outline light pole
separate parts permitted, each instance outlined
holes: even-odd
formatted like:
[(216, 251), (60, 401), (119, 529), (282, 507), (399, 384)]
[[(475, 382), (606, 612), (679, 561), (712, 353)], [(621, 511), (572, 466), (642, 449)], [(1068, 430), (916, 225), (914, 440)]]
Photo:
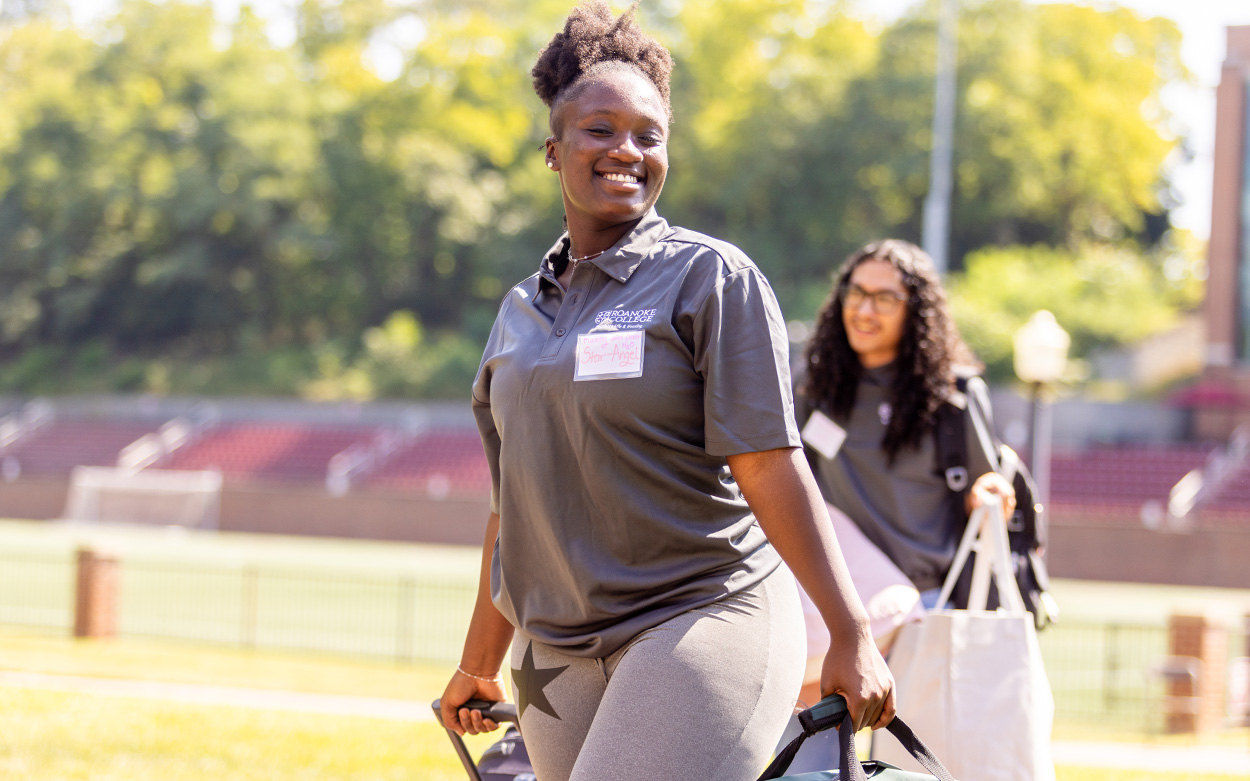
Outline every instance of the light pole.
[(1041, 310), (1034, 313), (1022, 327), (1015, 332), (1013, 339), (1013, 361), (1015, 373), (1023, 381), (1031, 385), (1031, 422), (1030, 426), (1031, 466), (1038, 493), (1036, 500), (1045, 507), (1049, 505), (1051, 432), (1050, 409), (1044, 398), (1044, 389), (1062, 377), (1066, 368), (1070, 339), (1068, 333), (1059, 325), (1051, 311)]
[(932, 141), (930, 165), (930, 188), (924, 203), (922, 245), (933, 260), (939, 274), (945, 275), (948, 269), (948, 255), (950, 224), (950, 204), (952, 189), (952, 169), (953, 141), (956, 107), (956, 75), (957, 31), (959, 0), (940, 0), (935, 85), (935, 99), (932, 123)]

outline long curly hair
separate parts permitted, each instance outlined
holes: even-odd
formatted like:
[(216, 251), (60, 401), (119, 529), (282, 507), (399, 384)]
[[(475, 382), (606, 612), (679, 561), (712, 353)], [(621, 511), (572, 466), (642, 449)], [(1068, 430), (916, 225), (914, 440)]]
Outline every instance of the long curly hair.
[(556, 34), (540, 53), (531, 73), (536, 94), (554, 114), (561, 103), (576, 96), (589, 81), (583, 77), (619, 67), (634, 67), (654, 84), (664, 105), (667, 116), (671, 121), (670, 82), (673, 60), (667, 49), (639, 27), (635, 17), (637, 2), (618, 17), (614, 17), (607, 3), (602, 0), (590, 0), (576, 7), (566, 19), (563, 31)]
[(959, 334), (948, 307), (946, 295), (932, 260), (920, 247), (902, 240), (889, 239), (872, 243), (853, 253), (841, 267), (829, 296), (817, 316), (816, 330), (806, 350), (806, 381), (801, 390), (809, 404), (845, 424), (854, 406), (863, 369), (848, 340), (843, 319), (843, 300), (855, 268), (868, 261), (885, 261), (899, 270), (907, 293), (906, 312), (891, 395), (892, 413), (881, 443), (891, 464), (902, 447), (916, 447), (933, 427), (937, 410), (953, 389), (955, 366), (980, 367)]

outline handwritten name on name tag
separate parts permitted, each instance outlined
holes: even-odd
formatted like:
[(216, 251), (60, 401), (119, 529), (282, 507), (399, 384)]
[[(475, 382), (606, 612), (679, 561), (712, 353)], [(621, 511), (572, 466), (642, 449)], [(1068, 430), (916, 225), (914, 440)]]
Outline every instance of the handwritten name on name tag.
[(575, 381), (641, 377), (643, 369), (643, 351), (645, 331), (631, 330), (581, 334), (578, 336)]

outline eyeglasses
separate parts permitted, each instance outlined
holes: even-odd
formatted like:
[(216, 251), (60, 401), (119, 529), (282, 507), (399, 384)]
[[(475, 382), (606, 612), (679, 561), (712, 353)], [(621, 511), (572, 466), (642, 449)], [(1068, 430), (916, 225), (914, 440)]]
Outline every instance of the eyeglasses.
[(843, 297), (843, 305), (845, 309), (856, 310), (860, 308), (865, 300), (869, 300), (874, 311), (881, 315), (887, 316), (896, 314), (908, 297), (904, 294), (891, 290), (882, 290), (871, 293), (852, 283), (845, 291)]

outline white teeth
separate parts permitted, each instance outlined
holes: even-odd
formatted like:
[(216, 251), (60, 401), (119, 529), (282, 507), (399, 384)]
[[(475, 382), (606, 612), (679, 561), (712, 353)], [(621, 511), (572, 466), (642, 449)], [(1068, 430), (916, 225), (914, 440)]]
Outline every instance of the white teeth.
[(615, 173), (606, 173), (601, 175), (606, 179), (610, 181), (626, 183), (637, 183), (641, 180), (637, 177), (632, 175)]

